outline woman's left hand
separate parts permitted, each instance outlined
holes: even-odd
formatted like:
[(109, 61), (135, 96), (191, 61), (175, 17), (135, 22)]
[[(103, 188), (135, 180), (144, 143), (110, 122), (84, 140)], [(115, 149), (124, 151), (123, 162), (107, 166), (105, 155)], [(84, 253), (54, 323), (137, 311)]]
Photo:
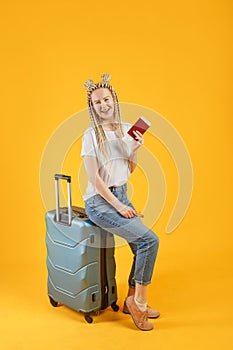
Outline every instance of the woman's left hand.
[(135, 150), (144, 144), (144, 139), (142, 134), (137, 130), (132, 132), (134, 133), (136, 139), (134, 140), (136, 141)]

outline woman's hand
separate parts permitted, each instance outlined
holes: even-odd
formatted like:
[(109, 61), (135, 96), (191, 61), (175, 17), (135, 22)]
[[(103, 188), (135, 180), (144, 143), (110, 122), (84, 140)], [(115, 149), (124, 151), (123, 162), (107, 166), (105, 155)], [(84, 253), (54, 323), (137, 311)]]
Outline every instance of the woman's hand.
[(116, 210), (123, 216), (126, 218), (131, 218), (135, 216), (138, 216), (137, 212), (131, 207), (126, 205), (117, 199), (112, 202), (111, 203)]
[(137, 130), (132, 132), (134, 133), (136, 139), (135, 140), (134, 147), (133, 145), (132, 151), (135, 152), (138, 148), (144, 144), (144, 139), (142, 134)]
[(128, 206), (125, 206), (123, 203), (123, 206), (121, 210), (118, 210), (119, 213), (126, 218), (134, 218), (132, 217), (137, 216), (137, 212), (132, 208)]

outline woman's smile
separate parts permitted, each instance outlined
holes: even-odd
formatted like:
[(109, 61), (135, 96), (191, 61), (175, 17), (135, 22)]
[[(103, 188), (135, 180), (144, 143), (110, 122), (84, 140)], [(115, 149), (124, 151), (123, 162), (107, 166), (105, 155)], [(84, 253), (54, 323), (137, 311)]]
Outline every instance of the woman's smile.
[(107, 107), (109, 108), (103, 109), (99, 112), (101, 112), (101, 116), (105, 115), (104, 116), (106, 117), (107, 116), (111, 117), (113, 113), (113, 111), (111, 107)]

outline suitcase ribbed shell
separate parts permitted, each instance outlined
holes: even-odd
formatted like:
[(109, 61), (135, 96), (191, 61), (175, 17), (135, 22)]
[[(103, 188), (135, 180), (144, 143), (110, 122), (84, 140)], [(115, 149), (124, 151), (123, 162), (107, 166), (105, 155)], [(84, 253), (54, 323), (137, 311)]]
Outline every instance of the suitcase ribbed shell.
[[(55, 222), (55, 210), (47, 212), (46, 217), (46, 234), (47, 256), (48, 278), (48, 294), (54, 301), (59, 302), (73, 309), (87, 313), (96, 310), (100, 310), (102, 303), (101, 296), (103, 292), (102, 288), (106, 288), (106, 286), (102, 286), (101, 273), (101, 229), (88, 220), (82, 220), (77, 218), (73, 218), (71, 227)], [(105, 249), (105, 267), (108, 289), (107, 293), (108, 305), (114, 304), (117, 299), (117, 294), (115, 277), (114, 240), (113, 235), (105, 233), (106, 243), (109, 248)]]

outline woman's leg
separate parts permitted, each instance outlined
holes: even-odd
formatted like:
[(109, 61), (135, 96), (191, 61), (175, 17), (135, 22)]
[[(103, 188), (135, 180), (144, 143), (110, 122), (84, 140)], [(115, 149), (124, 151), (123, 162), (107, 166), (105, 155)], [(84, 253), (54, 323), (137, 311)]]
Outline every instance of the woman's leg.
[(129, 287), (138, 289), (137, 285), (146, 285), (150, 284), (157, 255), (158, 251), (159, 243), (159, 239), (150, 229), (146, 228), (147, 232), (133, 241), (129, 243), (131, 249), (134, 255), (134, 258), (129, 278)]
[[(136, 261), (137, 261), (138, 249), (137, 245), (130, 243), (129, 245), (134, 255), (133, 261), (128, 281), (129, 288), (128, 289), (128, 295), (126, 296), (135, 296), (135, 300), (136, 304), (140, 307), (142, 311), (146, 309), (147, 307), (147, 317), (150, 318), (158, 318), (161, 314), (156, 310), (147, 305), (147, 299), (146, 294), (147, 286), (146, 284), (136, 283), (134, 277), (135, 279), (135, 266), (137, 266)], [(153, 254), (157, 255), (158, 246), (159, 242), (157, 237), (153, 234), (153, 240), (155, 237), (155, 243), (156, 249), (154, 253)], [(128, 314), (130, 313), (127, 306), (125, 301), (123, 309), (123, 313)], [(137, 273), (136, 275), (136, 280), (137, 278)]]
[(141, 311), (145, 311), (147, 308), (147, 285), (144, 285), (137, 283), (136, 284), (134, 299), (136, 303)]
[[(136, 284), (136, 292), (139, 299), (146, 302), (146, 285), (150, 283), (151, 281), (154, 265), (158, 249), (159, 241), (158, 237), (149, 229), (144, 225), (139, 217), (135, 217), (130, 219), (125, 218), (118, 213), (114, 208), (99, 195), (97, 195), (86, 202), (86, 211), (90, 220), (107, 231), (125, 238), (130, 245), (135, 257), (135, 261), (134, 280)], [(147, 312), (139, 309), (136, 304), (133, 297), (129, 297), (127, 300), (127, 306), (137, 327), (143, 330), (149, 330), (153, 328), (153, 325), (147, 321)], [(130, 203), (125, 194), (115, 193), (116, 197), (127, 205)]]

